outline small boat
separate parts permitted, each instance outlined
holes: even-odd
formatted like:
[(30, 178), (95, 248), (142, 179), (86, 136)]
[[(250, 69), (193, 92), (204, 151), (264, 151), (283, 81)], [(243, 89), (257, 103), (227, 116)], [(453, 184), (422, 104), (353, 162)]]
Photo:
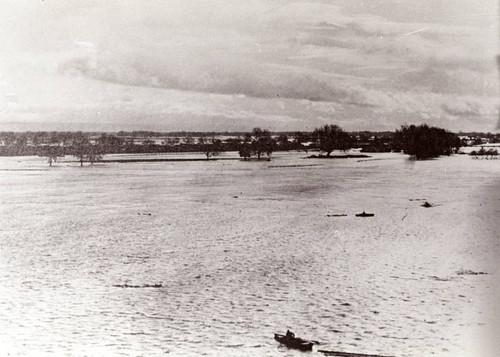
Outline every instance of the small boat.
[(295, 336), (292, 332), (288, 331), (286, 335), (279, 334), (275, 334), (274, 336), (275, 340), (279, 342), (289, 348), (296, 349), (303, 351), (312, 351), (313, 345), (315, 344), (314, 342), (295, 337)]
[(362, 213), (356, 214), (356, 217), (372, 217), (376, 214), (372, 213), (366, 213), (364, 210)]

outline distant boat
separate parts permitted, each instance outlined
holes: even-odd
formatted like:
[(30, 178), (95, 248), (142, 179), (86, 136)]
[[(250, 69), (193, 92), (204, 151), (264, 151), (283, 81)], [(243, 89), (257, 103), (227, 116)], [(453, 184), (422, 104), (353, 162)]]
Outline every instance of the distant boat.
[(314, 342), (295, 337), (295, 335), (289, 331), (288, 330), (286, 335), (279, 334), (275, 334), (274, 336), (275, 340), (288, 347), (288, 348), (297, 349), (303, 351), (312, 351), (313, 345), (315, 344)]
[(372, 213), (366, 213), (364, 210), (362, 213), (356, 214), (356, 217), (372, 217), (376, 214)]

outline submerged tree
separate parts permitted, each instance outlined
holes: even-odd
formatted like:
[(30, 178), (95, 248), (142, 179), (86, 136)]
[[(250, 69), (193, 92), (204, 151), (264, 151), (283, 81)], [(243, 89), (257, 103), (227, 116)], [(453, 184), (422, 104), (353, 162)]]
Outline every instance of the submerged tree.
[(85, 161), (89, 162), (93, 164), (98, 161), (102, 160), (104, 153), (101, 146), (96, 144), (92, 144), (87, 136), (80, 132), (77, 132), (73, 138), (72, 145), (70, 149), (71, 154), (79, 159), (80, 165), (81, 167)]
[(312, 134), (313, 141), (315, 142), (316, 146), (328, 156), (335, 150), (341, 150), (345, 151), (351, 148), (351, 139), (348, 133), (344, 132), (339, 126), (335, 125), (326, 125), (315, 129)]
[(50, 167), (55, 162), (56, 162), (58, 157), (60, 157), (64, 156), (64, 152), (62, 148), (58, 146), (42, 146), (37, 149), (38, 152), (38, 156), (47, 158), (46, 159), (49, 164)]
[(482, 148), (478, 151), (473, 151), (468, 155), (474, 156), (475, 159), (478, 159), (479, 157), (487, 159), (491, 159), (495, 158), (499, 155), (498, 150), (493, 149), (485, 150), (484, 147), (480, 147)]
[(240, 157), (243, 157), (244, 161), (246, 161), (252, 156), (252, 152), (251, 148), (249, 144), (242, 144), (240, 147), (239, 153)]
[(433, 158), (443, 155), (450, 155), (457, 152), (461, 144), (460, 140), (456, 134), (447, 131), (441, 128), (431, 127), (425, 124), (418, 126), (412, 125), (408, 126), (406, 125), (401, 127), (401, 130), (397, 130), (394, 139), (394, 147), (413, 157), (418, 160)]
[(276, 143), (271, 134), (268, 130), (263, 130), (260, 128), (254, 128), (252, 132), (245, 134), (243, 141), (240, 145), (239, 150), (240, 157), (242, 157), (246, 160), (253, 155), (256, 155), (258, 160), (260, 160), (263, 154), (267, 155), (268, 159), (269, 160), (276, 147)]
[(262, 159), (261, 158), (262, 154), (266, 154), (269, 158), (274, 151), (276, 144), (269, 131), (267, 130), (263, 130), (259, 128), (254, 128), (252, 132), (252, 142), (251, 144), (253, 152), (257, 155), (258, 160)]
[(207, 160), (211, 157), (219, 155), (223, 149), (221, 140), (215, 139), (214, 137), (210, 138), (204, 137), (200, 137), (198, 140), (198, 144), (202, 152), (206, 155), (207, 159)]
[(252, 155), (252, 148), (251, 144), (252, 140), (251, 134), (247, 133), (246, 133), (243, 139), (243, 143), (240, 143), (239, 150), (239, 154), (245, 161), (249, 159)]

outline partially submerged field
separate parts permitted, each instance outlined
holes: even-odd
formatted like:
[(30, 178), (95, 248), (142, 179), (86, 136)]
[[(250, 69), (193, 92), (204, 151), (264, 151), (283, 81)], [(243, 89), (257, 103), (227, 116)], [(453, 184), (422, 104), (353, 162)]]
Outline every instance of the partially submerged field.
[[(0, 290), (0, 346), (12, 355), (163, 355), (261, 356), (302, 355), (282, 348), (273, 340), (273, 333), (291, 329), (299, 336), (322, 342), (321, 349), (404, 356), (495, 356), (500, 347), (496, 341), (499, 316), (495, 300), (498, 282), (500, 187), (500, 162), (457, 156), (415, 163), (398, 154), (375, 154), (371, 159), (303, 160), (304, 153), (277, 154), (272, 162), (214, 161), (207, 162), (109, 163), (79, 168), (77, 163), (63, 162), (51, 168), (39, 158), (0, 158)], [(376, 213), (372, 218), (355, 218), (360, 211)], [(431, 208), (420, 207), (425, 200), (436, 205)]]

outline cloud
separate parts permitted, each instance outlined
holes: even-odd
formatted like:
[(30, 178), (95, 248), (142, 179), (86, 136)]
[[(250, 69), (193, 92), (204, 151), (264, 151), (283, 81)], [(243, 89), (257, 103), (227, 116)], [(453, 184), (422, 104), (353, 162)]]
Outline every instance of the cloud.
[(457, 117), (477, 116), (490, 117), (498, 113), (498, 104), (492, 101), (487, 104), (475, 98), (465, 97), (467, 98), (454, 98), (451, 100), (442, 104), (442, 109), (447, 113)]
[[(380, 8), (355, 0), (356, 6), (342, 0), (333, 5), (326, 1), (259, 1), (254, 2), (211, 0), (200, 2), (168, 0), (161, 2), (146, 0), (139, 3), (125, 0), (104, 3), (99, 1), (82, 2), (53, 0), (34, 5), (21, 0), (2, 26), (10, 30), (0, 35), (0, 43), (11, 49), (12, 56), (3, 62), (5, 70), (17, 83), (15, 92), (20, 104), (30, 108), (49, 106), (78, 111), (81, 104), (86, 107), (125, 108), (134, 114), (142, 110), (157, 115), (163, 110), (148, 108), (142, 94), (142, 87), (167, 91), (176, 90), (201, 93), (213, 100), (212, 94), (233, 96), (244, 95), (248, 102), (261, 103), (260, 99), (272, 101), (287, 99), (286, 108), (295, 107), (296, 113), (288, 113), (282, 117), (292, 121), (300, 115), (309, 118), (304, 101), (334, 103), (318, 115), (325, 117), (338, 113), (340, 106), (353, 113), (401, 114), (407, 116), (424, 113), (430, 117), (478, 117), (495, 113), (496, 104), (491, 100), (499, 94), (493, 57), (496, 40), (495, 29), (470, 20), (463, 24), (427, 17), (440, 7), (426, 0), (420, 3), (414, 18), (404, 18), (405, 3), (393, 0), (378, 1)], [(252, 113), (228, 105), (215, 111), (197, 109), (192, 105), (184, 106), (187, 113), (210, 117), (225, 116), (237, 119)], [(463, 100), (471, 105), (463, 107), (452, 102)], [(128, 95), (119, 95), (121, 88), (127, 88)], [(99, 88), (99, 94), (89, 92), (89, 88)], [(380, 10), (392, 7), (391, 14)]]

